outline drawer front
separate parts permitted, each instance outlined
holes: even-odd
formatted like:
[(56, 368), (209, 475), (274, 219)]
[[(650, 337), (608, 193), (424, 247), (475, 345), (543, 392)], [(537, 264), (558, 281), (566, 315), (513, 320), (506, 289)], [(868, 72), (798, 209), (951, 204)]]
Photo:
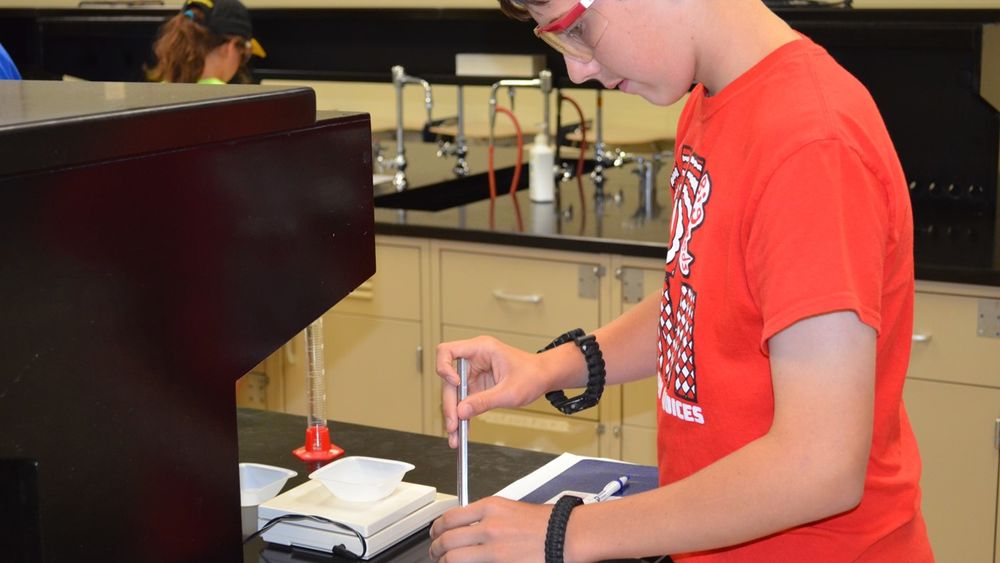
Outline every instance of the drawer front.
[(363, 283), (334, 307), (335, 312), (412, 320), (420, 320), (420, 299), (421, 291), (420, 250), (417, 248), (384, 244), (377, 244), (376, 249), (376, 272), (370, 279)]
[[(536, 351), (549, 343), (552, 339), (534, 336), (528, 336), (492, 331), (488, 333), (481, 330), (472, 329), (461, 327), (444, 326), (442, 333), (445, 341), (468, 339), (487, 334), (496, 338), (516, 348), (527, 351)], [(543, 396), (520, 409), (553, 416), (566, 416), (558, 412)], [(572, 415), (573, 419), (597, 421), (599, 416), (599, 407), (595, 407), (578, 412)], [(565, 391), (568, 396), (573, 397), (583, 392), (583, 389), (570, 389)]]
[(980, 298), (917, 292), (915, 297), (914, 338), (908, 375), (914, 378), (996, 387), (1000, 387), (1000, 338), (977, 336)]
[(541, 451), (557, 454), (567, 452), (581, 455), (600, 456), (598, 426), (597, 422), (576, 420), (560, 415), (545, 415), (517, 410), (498, 409), (483, 414), (473, 419), (470, 425), (470, 441)]
[(589, 272), (598, 266), (579, 263), (443, 250), (440, 255), (442, 319), (445, 324), (474, 327), (518, 333), (540, 335), (550, 339), (578, 326), (588, 331), (599, 327), (599, 292), (581, 297), (580, 292), (581, 265)]

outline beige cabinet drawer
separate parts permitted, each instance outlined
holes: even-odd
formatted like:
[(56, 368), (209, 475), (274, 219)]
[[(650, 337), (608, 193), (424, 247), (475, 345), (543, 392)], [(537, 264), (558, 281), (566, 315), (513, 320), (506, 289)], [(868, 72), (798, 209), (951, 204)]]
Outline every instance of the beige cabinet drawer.
[(558, 454), (568, 452), (580, 455), (600, 456), (598, 428), (598, 422), (577, 420), (561, 415), (545, 415), (518, 410), (497, 409), (483, 414), (473, 419), (470, 424), (470, 441), (521, 448)]
[(908, 375), (913, 378), (1000, 387), (1000, 338), (982, 337), (977, 335), (980, 298), (917, 292), (915, 297), (914, 334)]
[[(481, 330), (462, 327), (444, 326), (442, 333), (445, 341), (468, 339), (487, 334), (496, 338), (516, 348), (527, 351), (535, 351), (550, 343), (550, 339), (537, 336), (527, 336), (495, 331), (486, 332)], [(553, 416), (566, 416), (558, 412), (543, 396), (519, 410), (526, 410)], [(599, 407), (594, 407), (571, 415), (575, 419), (598, 421)], [(584, 389), (570, 389), (565, 391), (568, 396), (572, 397), (582, 393)]]
[(622, 428), (622, 460), (629, 462), (653, 466), (657, 466), (657, 430), (653, 428), (639, 427), (625, 424)]
[(333, 310), (339, 313), (357, 314), (401, 319), (416, 320), (421, 319), (421, 265), (419, 248), (387, 244), (376, 244), (376, 273), (336, 305)]
[[(444, 324), (486, 328), (516, 333), (540, 335), (551, 339), (576, 326), (589, 330), (597, 329), (600, 320), (599, 279), (593, 270), (599, 265), (564, 261), (514, 257), (495, 254), (442, 250), (440, 257), (442, 320)], [(581, 295), (581, 273), (586, 284), (593, 283), (595, 291)]]

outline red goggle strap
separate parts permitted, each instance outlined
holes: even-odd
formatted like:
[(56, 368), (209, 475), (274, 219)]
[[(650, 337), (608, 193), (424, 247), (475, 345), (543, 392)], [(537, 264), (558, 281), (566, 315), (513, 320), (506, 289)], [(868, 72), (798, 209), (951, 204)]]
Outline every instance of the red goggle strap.
[(576, 22), (579, 17), (597, 0), (582, 0), (563, 16), (548, 24), (539, 27), (539, 32), (544, 33), (557, 33), (565, 31)]

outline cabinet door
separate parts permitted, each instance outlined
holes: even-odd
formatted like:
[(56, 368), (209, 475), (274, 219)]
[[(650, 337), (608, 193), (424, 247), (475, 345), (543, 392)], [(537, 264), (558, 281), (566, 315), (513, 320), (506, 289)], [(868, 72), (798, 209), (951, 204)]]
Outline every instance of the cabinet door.
[[(601, 406), (585, 410), (571, 416), (563, 415), (556, 410), (542, 397), (520, 409), (499, 409), (476, 417), (470, 424), (470, 440), (478, 442), (516, 447), (558, 454), (564, 452), (592, 456), (603, 455), (600, 448), (599, 417)], [(548, 343), (548, 339), (493, 331), (492, 335), (512, 346), (525, 350), (536, 350)], [(445, 325), (442, 332), (445, 341), (472, 338), (484, 333), (484, 331)], [(567, 395), (574, 396), (580, 393), (582, 389), (566, 390)]]
[[(347, 315), (330, 312), (324, 315), (324, 347), (326, 386), (326, 415), (328, 419), (419, 433), (423, 420), (421, 358), (421, 328), (418, 322), (354, 315)], [(306, 356), (300, 336), (297, 342), (295, 375), (286, 370), (286, 411), (299, 414), (307, 414), (305, 371)]]
[(912, 379), (905, 383), (904, 399), (919, 446), (923, 467), (921, 482), (923, 497), (922, 508), (936, 560), (945, 562), (993, 561), (998, 517), (998, 452), (995, 442), (996, 420), (1000, 415), (1000, 390), (980, 387)]
[[(654, 373), (648, 378), (622, 385), (622, 460), (652, 465), (657, 463), (657, 448), (656, 439), (657, 417), (656, 378)], [(664, 275), (662, 265), (657, 261), (655, 267), (642, 267), (623, 266), (615, 271), (621, 286), (620, 304), (622, 313), (634, 306), (641, 298), (662, 288)]]
[[(516, 348), (527, 351), (534, 351), (542, 348), (549, 343), (551, 339), (535, 336), (530, 336), (494, 331), (488, 331), (458, 327), (446, 326), (442, 329), (443, 341), (449, 341), (473, 338), (485, 334), (492, 336)], [(543, 396), (521, 409), (536, 412), (540, 414), (556, 416), (565, 416), (558, 412)], [(600, 404), (599, 406), (581, 411), (571, 416), (575, 419), (582, 420), (598, 420)], [(585, 389), (569, 389), (564, 392), (571, 397), (582, 393)]]
[(622, 449), (621, 460), (646, 465), (654, 466), (658, 465), (657, 450), (657, 429), (638, 426), (623, 425), (621, 445)]

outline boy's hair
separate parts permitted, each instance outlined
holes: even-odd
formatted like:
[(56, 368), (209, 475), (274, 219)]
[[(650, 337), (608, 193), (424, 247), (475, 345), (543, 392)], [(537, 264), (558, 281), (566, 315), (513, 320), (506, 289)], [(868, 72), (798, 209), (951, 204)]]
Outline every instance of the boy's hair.
[(145, 71), (149, 81), (179, 83), (193, 83), (198, 81), (204, 68), (204, 61), (208, 53), (230, 40), (226, 37), (214, 34), (206, 27), (195, 21), (203, 15), (196, 10), (186, 13), (179, 13), (163, 24), (153, 48), (157, 61), (154, 67)]
[(522, 21), (526, 21), (532, 18), (527, 11), (527, 5), (542, 5), (547, 4), (550, 0), (498, 0), (502, 12), (509, 17)]

